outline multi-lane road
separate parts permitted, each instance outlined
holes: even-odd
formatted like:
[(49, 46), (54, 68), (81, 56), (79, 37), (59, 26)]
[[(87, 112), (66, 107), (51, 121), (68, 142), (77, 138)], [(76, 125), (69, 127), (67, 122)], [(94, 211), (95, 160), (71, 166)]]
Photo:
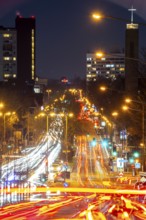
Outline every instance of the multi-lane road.
[[(142, 204), (138, 202), (138, 195), (129, 195), (124, 192), (124, 194), (117, 194), (115, 189), (115, 193), (106, 193), (102, 188), (101, 190), (102, 193), (96, 193), (78, 192), (63, 192), (58, 195), (52, 195), (44, 197), (44, 194), (40, 193), (35, 197), (33, 197), (32, 201), (15, 204), (8, 205), (0, 209), (0, 219), (12, 220), (16, 219), (17, 220), (26, 220), (24, 219), (33, 220), (37, 220), (41, 219), (42, 220), (54, 219), (59, 220), (63, 219), (66, 220), (73, 219), (80, 220), (78, 219), (96, 220), (103, 219), (101, 220), (107, 219), (111, 220), (120, 219), (127, 219), (125, 220), (134, 219), (146, 219), (146, 207)], [(41, 194), (41, 200), (39, 198)], [(88, 191), (88, 189), (85, 190)]]
[[(61, 151), (61, 143), (59, 137), (60, 133), (62, 133), (62, 124), (60, 118), (57, 118), (50, 129), (49, 134), (45, 135), (35, 148), (31, 149), (25, 149), (24, 155), (20, 158), (12, 161), (2, 166), (2, 179), (0, 199), (1, 204), (5, 199), (10, 198), (9, 202), (10, 204), (0, 207), (0, 219), (13, 220), (37, 220), (54, 219), (59, 220), (68, 219), (85, 219), (89, 220), (108, 219), (127, 219), (146, 219), (146, 212), (145, 203), (146, 205), (145, 191), (134, 191), (133, 186), (128, 184), (124, 184), (113, 180), (117, 180), (111, 177), (108, 171), (108, 153), (106, 148), (100, 146), (100, 140), (97, 140), (96, 146), (91, 145), (92, 140), (88, 140), (84, 137), (79, 137), (75, 163), (71, 173), (71, 178), (67, 186), (62, 183), (51, 183), (51, 188), (46, 182), (42, 188), (38, 188), (39, 184), (38, 177), (40, 173), (46, 169), (46, 159), (48, 160), (47, 167), (49, 169)], [(24, 174), (22, 177), (24, 182), (23, 187), (12, 185), (9, 187), (7, 183), (16, 179), (17, 177), (16, 173), (24, 173), (28, 169), (28, 175)], [(27, 201), (23, 202), (19, 200), (11, 201), (11, 197), (8, 196), (13, 194), (16, 199), (18, 195), (24, 195), (27, 197)]]

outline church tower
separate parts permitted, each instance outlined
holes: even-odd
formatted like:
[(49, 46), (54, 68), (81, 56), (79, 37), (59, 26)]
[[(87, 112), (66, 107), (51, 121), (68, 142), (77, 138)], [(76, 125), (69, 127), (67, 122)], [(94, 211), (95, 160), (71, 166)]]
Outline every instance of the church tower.
[(135, 95), (138, 91), (138, 67), (139, 61), (138, 63), (139, 53), (139, 29), (138, 24), (133, 23), (133, 12), (137, 10), (132, 7), (132, 8), (128, 10), (131, 11), (131, 23), (126, 25), (126, 29), (125, 44), (125, 90), (127, 94)]

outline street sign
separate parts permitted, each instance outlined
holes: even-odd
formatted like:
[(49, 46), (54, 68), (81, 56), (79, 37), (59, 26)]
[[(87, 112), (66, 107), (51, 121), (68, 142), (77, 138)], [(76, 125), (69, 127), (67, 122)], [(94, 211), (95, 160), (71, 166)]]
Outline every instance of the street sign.
[(128, 160), (126, 159), (123, 159), (119, 160), (119, 162), (128, 162)]
[(140, 167), (141, 169), (141, 164), (139, 163), (135, 163), (135, 168), (139, 169)]
[(117, 158), (117, 168), (123, 168), (124, 166), (124, 159), (122, 158)]

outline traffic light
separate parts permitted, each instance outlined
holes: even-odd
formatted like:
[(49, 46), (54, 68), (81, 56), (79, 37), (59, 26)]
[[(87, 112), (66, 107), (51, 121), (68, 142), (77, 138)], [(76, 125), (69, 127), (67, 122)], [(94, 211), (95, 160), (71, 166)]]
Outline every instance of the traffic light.
[(109, 140), (106, 138), (104, 138), (101, 143), (103, 147), (108, 147)]
[(96, 146), (97, 142), (96, 138), (93, 138), (91, 142), (91, 146), (94, 147)]
[(113, 156), (116, 156), (117, 155), (117, 151), (115, 143), (113, 146)]
[(139, 152), (135, 151), (133, 154), (134, 157), (137, 158), (139, 157)]
[(134, 158), (130, 157), (129, 159), (129, 163), (132, 164), (134, 163)]
[(63, 183), (64, 187), (68, 187), (70, 185), (66, 182)]
[(47, 174), (43, 173), (39, 175), (39, 178), (40, 182), (45, 183), (48, 179), (48, 178)]
[(108, 145), (109, 149), (112, 149), (113, 146), (111, 142), (108, 142)]
[(98, 126), (98, 122), (96, 120), (94, 123), (94, 128), (96, 129)]

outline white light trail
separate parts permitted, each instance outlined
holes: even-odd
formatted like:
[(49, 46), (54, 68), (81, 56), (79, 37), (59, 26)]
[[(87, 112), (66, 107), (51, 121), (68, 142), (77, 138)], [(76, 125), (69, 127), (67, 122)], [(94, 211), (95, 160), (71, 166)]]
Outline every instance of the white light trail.
[(44, 172), (45, 174), (45, 166), (46, 166), (45, 162), (48, 156), (48, 168), (50, 167), (55, 160), (59, 154), (61, 149), (61, 143), (60, 138), (63, 132), (63, 128), (62, 119), (58, 116), (51, 124), (50, 126), (49, 133), (44, 135), (41, 140), (39, 144), (35, 147), (31, 148), (31, 150), (30, 151), (27, 147), (25, 152), (25, 150), (23, 150), (23, 154), (21, 158), (14, 159), (10, 162), (10, 157), (6, 158), (7, 162), (2, 167), (2, 180), (6, 180), (8, 181), (15, 180), (19, 180), (19, 178), (24, 179), (24, 181), (27, 177), (30, 181), (35, 178), (38, 174)]

